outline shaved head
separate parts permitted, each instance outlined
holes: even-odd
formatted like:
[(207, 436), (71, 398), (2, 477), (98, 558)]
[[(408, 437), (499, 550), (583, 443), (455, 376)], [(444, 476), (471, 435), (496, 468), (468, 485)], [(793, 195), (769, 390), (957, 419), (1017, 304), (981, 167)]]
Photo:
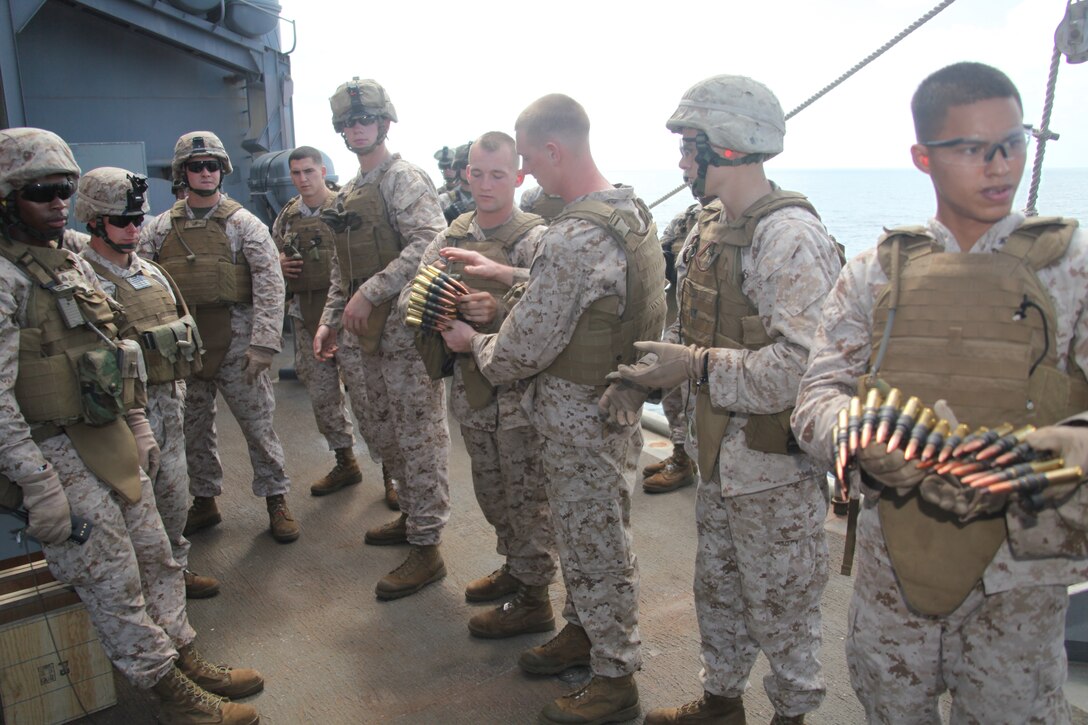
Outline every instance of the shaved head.
[(588, 146), (590, 121), (583, 107), (573, 99), (563, 94), (550, 94), (533, 102), (520, 114), (515, 124), (515, 130), (532, 142), (540, 144), (549, 141), (557, 141), (573, 147)]

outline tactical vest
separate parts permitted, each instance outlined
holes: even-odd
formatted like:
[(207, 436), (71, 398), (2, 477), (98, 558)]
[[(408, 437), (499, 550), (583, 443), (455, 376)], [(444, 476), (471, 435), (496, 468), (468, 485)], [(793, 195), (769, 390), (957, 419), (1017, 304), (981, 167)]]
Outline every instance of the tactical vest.
[[(930, 405), (943, 397), (963, 424), (995, 426), (1001, 423), (1047, 425), (1088, 408), (1088, 381), (1070, 356), (1068, 374), (1059, 370), (1054, 342), (1057, 317), (1052, 299), (1035, 272), (1063, 258), (1078, 223), (1051, 216), (1027, 220), (1009, 236), (1002, 249), (991, 254), (944, 253), (924, 227), (890, 229), (879, 242), (878, 258), (890, 284), (878, 294), (873, 313), (871, 374)], [(916, 488), (906, 493), (884, 489), (877, 506), (889, 555), (908, 603), (921, 613), (942, 615), (952, 612), (974, 588), (1006, 537), (1004, 513), (964, 522), (920, 497)], [(886, 334), (888, 345), (881, 361), (880, 349)], [(859, 388), (862, 396), (870, 376), (864, 377)]]
[[(373, 181), (355, 186), (341, 199), (343, 212), (356, 215), (358, 222), (354, 229), (350, 226), (334, 237), (341, 279), (341, 287), (348, 297), (371, 276), (381, 271), (398, 256), (407, 243), (388, 221), (386, 205), (379, 188), (387, 169)], [(379, 305), (375, 305), (368, 321), (368, 331), (359, 337), (361, 348), (370, 353), (377, 353), (385, 324), (395, 300), (391, 299)]]
[(558, 217), (562, 212), (566, 205), (562, 197), (546, 194), (541, 192), (534, 201), (531, 207), (530, 212), (543, 218), (546, 222), (550, 223)]
[[(527, 233), (535, 227), (545, 225), (541, 217), (515, 209), (511, 219), (490, 233), (485, 241), (476, 240), (469, 233), (470, 226), (476, 215), (475, 211), (461, 215), (452, 223), (447, 234), (447, 245), (478, 252), (489, 259), (504, 265), (511, 266), (509, 251)], [(457, 363), (461, 370), (467, 401), (473, 409), (480, 409), (491, 403), (495, 396), (495, 389), (477, 367), (474, 356), (470, 354), (457, 356)], [(500, 299), (509, 291), (510, 287), (496, 280), (485, 279), (465, 272), (463, 262), (449, 262), (449, 271), (457, 276), (472, 289), (487, 292)]]
[[(201, 370), (201, 341), (194, 318), (190, 315), (179, 290), (174, 286), (177, 302), (159, 281), (141, 274), (129, 277), (118, 276), (96, 260), (87, 259), (97, 274), (111, 282), (115, 287), (114, 299), (123, 306), (119, 333), (122, 338), (136, 341), (142, 349), (146, 363), (148, 383), (159, 384), (184, 379)], [(183, 310), (182, 316), (177, 315), (179, 303)], [(159, 268), (170, 283), (171, 279)]]
[[(300, 197), (295, 197), (281, 213), (287, 222), (286, 226), (289, 230), (284, 236), (284, 245), (282, 249), (289, 257), (293, 256), (287, 249), (300, 255), (303, 262), (301, 274), (298, 278), (284, 278), (288, 295), (297, 298), (305, 328), (312, 333), (316, 331), (326, 302), (331, 276), (331, 262), (335, 236), (318, 215), (304, 216), (299, 212), (303, 203)], [(332, 208), (336, 197), (330, 193), (322, 204), (321, 209)]]
[[(815, 209), (803, 194), (778, 189), (772, 182), (772, 191), (755, 202), (734, 221), (724, 221), (724, 207), (717, 201), (706, 206), (698, 219), (698, 237), (686, 250), (687, 275), (679, 292), (681, 342), (711, 348), (758, 350), (774, 342), (764, 327), (756, 307), (742, 290), (742, 251), (751, 246), (759, 222), (770, 214), (784, 208), (799, 207), (820, 218)], [(721, 442), (733, 413), (711, 404), (708, 386), (701, 385), (696, 400), (696, 428), (700, 469), (708, 476), (718, 458)], [(790, 427), (792, 407), (778, 413), (749, 416), (743, 430), (748, 449), (767, 453), (786, 454), (797, 450)]]
[(66, 432), (87, 467), (131, 502), (138, 501), (141, 487), (135, 441), (120, 413), (142, 404), (144, 382), (139, 379), (140, 352), (129, 347), (114, 348), (102, 338), (118, 340), (114, 322), (118, 314), (107, 296), (86, 284), (86, 279), (68, 252), (56, 248), (31, 246), (0, 237), (0, 254), (17, 266), (33, 283), (26, 305), (26, 326), (20, 329), (18, 375), (15, 382), (15, 396), (21, 412), (36, 439)]
[(581, 219), (602, 227), (618, 242), (626, 258), (626, 295), (624, 313), (618, 314), (619, 298), (614, 295), (596, 299), (581, 316), (568, 345), (544, 372), (581, 385), (606, 386), (605, 376), (622, 364), (631, 364), (636, 360), (638, 352), (633, 345), (638, 340), (659, 340), (666, 313), (664, 286), (664, 262), (652, 217), (642, 201), (637, 199), (638, 213), (618, 210), (602, 201), (588, 199), (568, 205), (556, 220)]
[(224, 197), (214, 211), (204, 219), (188, 219), (186, 211), (186, 201), (178, 200), (170, 211), (172, 228), (165, 238), (156, 259), (183, 291), (187, 303), (197, 309), (207, 306), (223, 306), (233, 303), (252, 304), (252, 287), (250, 270), (244, 255), (239, 253), (237, 263), (233, 259), (226, 231), (227, 220), (243, 206), (237, 202)]

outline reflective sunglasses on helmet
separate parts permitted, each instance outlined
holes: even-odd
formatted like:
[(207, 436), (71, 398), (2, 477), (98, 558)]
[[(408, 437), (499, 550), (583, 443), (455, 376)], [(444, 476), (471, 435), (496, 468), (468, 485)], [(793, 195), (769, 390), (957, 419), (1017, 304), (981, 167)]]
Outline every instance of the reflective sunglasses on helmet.
[(221, 170), (221, 165), (219, 159), (212, 159), (210, 160), (188, 161), (185, 165), (186, 171), (193, 173), (200, 173), (203, 171), (215, 172)]
[(35, 203), (48, 203), (56, 199), (67, 200), (75, 193), (76, 186), (70, 179), (62, 182), (46, 183), (35, 183), (24, 186), (20, 191), (21, 196), (24, 200)]
[(144, 221), (144, 214), (136, 215), (108, 215), (106, 218), (109, 224), (115, 227), (123, 229), (128, 227), (131, 224), (140, 227)]

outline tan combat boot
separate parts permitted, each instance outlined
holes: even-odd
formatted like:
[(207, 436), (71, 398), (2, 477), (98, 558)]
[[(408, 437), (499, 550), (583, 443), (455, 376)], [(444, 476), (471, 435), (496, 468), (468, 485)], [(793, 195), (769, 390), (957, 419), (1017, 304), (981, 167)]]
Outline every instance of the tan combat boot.
[(214, 497), (203, 497), (197, 496), (189, 509), (183, 535), (187, 537), (200, 530), (214, 526), (221, 523), (222, 519)]
[(300, 527), (293, 517), (286, 504), (284, 494), (279, 494), (266, 497), (266, 505), (270, 520), (270, 530), (274, 539), (281, 543), (288, 543), (297, 540), (300, 535)]
[(468, 602), (484, 602), (493, 601), (509, 594), (517, 592), (521, 582), (510, 574), (508, 564), (504, 565), (490, 574), (472, 581), (466, 586), (465, 597)]
[(380, 546), (403, 544), (407, 543), (406, 524), (407, 515), (402, 513), (397, 519), (382, 525), (370, 529), (365, 532), (364, 539), (365, 544)]
[(524, 671), (536, 674), (557, 674), (569, 668), (577, 666), (590, 666), (590, 640), (582, 627), (568, 623), (558, 635), (544, 644), (524, 651), (519, 658), (519, 665)]
[(190, 644), (178, 649), (177, 667), (198, 686), (216, 695), (233, 699), (249, 696), (264, 689), (264, 679), (256, 670), (245, 668), (231, 668), (210, 663), (196, 650), (194, 644)]
[(645, 478), (653, 475), (664, 469), (665, 466), (670, 459), (666, 458), (657, 461), (644, 467), (642, 470), (642, 476)]
[(398, 599), (413, 594), (429, 584), (446, 577), (446, 569), (437, 545), (412, 545), (407, 557), (401, 565), (381, 579), (376, 586), (377, 599), (386, 600)]
[(172, 725), (256, 725), (259, 721), (259, 712), (250, 705), (233, 703), (212, 694), (197, 685), (175, 666), (151, 689), (161, 700), (160, 721)]
[(220, 585), (218, 580), (212, 577), (198, 575), (187, 568), (184, 572), (185, 591), (187, 599), (198, 599), (214, 597), (220, 592)]
[(645, 725), (681, 725), (703, 723), (719, 725), (746, 725), (745, 711), (741, 697), (729, 698), (705, 692), (701, 698), (676, 708), (657, 708), (649, 712), (644, 721)]
[(694, 466), (682, 446), (676, 446), (671, 457), (665, 460), (662, 468), (643, 480), (643, 490), (649, 494), (669, 492), (693, 484), (695, 479)]
[(576, 691), (561, 697), (549, 704), (541, 711), (539, 722), (566, 725), (576, 723), (591, 725), (626, 721), (636, 717), (640, 714), (639, 697), (633, 674), (614, 678), (594, 675), (588, 684)]
[(333, 469), (318, 481), (311, 485), (310, 489), (312, 496), (321, 496), (333, 493), (345, 487), (358, 484), (362, 481), (362, 475), (353, 451), (350, 447), (335, 449), (336, 463)]
[(555, 629), (555, 621), (548, 593), (548, 585), (534, 586), (520, 585), (517, 592), (512, 600), (495, 609), (476, 615), (469, 619), (468, 628), (471, 634), (477, 637), (492, 639), (505, 638), (523, 634), (550, 631)]
[(385, 491), (384, 500), (388, 508), (395, 511), (400, 511), (399, 497), (397, 491), (398, 481), (388, 471), (384, 463), (382, 467), (383, 475), (383, 482)]

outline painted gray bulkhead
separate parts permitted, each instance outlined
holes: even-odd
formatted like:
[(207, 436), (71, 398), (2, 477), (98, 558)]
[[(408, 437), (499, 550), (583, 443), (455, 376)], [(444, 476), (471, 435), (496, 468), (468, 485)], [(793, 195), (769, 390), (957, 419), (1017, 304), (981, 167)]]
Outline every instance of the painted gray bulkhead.
[(252, 197), (247, 181), (252, 162), (263, 153), (294, 147), (292, 92), (289, 55), (281, 52), (278, 28), (259, 38), (248, 38), (202, 16), (186, 13), (161, 0), (0, 0), (0, 124), (4, 126), (36, 126), (54, 131), (71, 144), (122, 142), (144, 142), (153, 211), (163, 211), (171, 204), (169, 164), (177, 137), (188, 130), (211, 130), (223, 140), (234, 166), (234, 173), (224, 179), (224, 190), (268, 222), (274, 216), (260, 196)]

